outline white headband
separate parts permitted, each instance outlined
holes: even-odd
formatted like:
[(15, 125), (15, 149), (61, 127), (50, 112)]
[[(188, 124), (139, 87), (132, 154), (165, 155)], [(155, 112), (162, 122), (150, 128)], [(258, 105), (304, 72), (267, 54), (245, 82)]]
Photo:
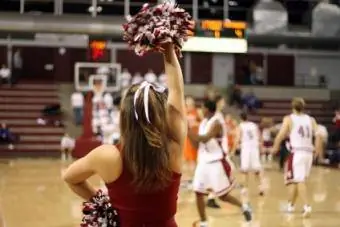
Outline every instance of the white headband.
[(149, 117), (148, 105), (149, 101), (149, 93), (151, 86), (156, 92), (161, 93), (165, 92), (166, 88), (161, 86), (157, 86), (146, 81), (145, 81), (141, 83), (139, 87), (136, 91), (134, 95), (134, 109), (135, 117), (138, 121), (138, 115), (136, 109), (136, 103), (139, 96), (142, 92), (142, 89), (144, 89), (143, 99), (145, 115), (148, 122), (149, 123), (151, 123)]

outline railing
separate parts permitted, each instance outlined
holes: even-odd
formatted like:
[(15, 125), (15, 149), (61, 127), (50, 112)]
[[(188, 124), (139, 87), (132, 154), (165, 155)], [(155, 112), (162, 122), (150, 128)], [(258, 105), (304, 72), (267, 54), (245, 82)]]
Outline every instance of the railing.
[[(135, 14), (146, 1), (140, 0), (135, 0), (131, 1), (127, 0), (11, 0), (7, 1), (1, 1), (0, 6), (1, 11), (28, 13), (32, 12), (39, 13), (53, 13), (58, 15), (65, 14), (86, 14), (94, 16), (101, 15), (113, 15), (122, 16), (125, 14)], [(220, 19), (229, 18), (233, 20), (238, 20), (252, 22), (252, 17), (253, 7), (260, 1), (254, 0), (176, 0), (179, 4), (199, 19)], [(320, 2), (319, 0), (302, 1), (300, 0), (276, 0), (279, 2), (287, 9), (288, 13), (289, 29), (294, 30), (301, 27), (310, 29), (311, 25), (311, 13), (314, 6)], [(335, 0), (330, 0), (330, 3), (339, 4), (339, 1)], [(149, 1), (156, 4), (157, 0)]]

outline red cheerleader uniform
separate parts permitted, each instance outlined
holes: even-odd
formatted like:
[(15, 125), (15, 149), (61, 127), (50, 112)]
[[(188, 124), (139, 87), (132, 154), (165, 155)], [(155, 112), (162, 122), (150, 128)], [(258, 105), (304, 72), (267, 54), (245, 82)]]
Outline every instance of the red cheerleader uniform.
[(179, 190), (181, 174), (174, 172), (170, 185), (163, 189), (158, 191), (141, 193), (136, 192), (134, 187), (131, 182), (133, 178), (132, 175), (123, 163), (123, 168), (122, 173), (119, 178), (115, 181), (106, 185), (112, 206), (117, 210), (121, 227), (177, 227), (174, 217), (177, 210), (177, 195)]

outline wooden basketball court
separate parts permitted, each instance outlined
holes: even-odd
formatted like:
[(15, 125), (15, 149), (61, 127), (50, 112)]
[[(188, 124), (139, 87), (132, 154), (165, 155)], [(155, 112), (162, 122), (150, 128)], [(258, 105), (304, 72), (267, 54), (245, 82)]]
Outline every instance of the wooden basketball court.
[[(8, 227), (74, 227), (79, 226), (81, 216), (80, 213), (82, 200), (75, 196), (61, 179), (61, 174), (67, 166), (58, 160), (44, 159), (18, 159), (14, 160), (0, 160), (1, 205), (5, 218)], [(254, 220), (251, 224), (243, 223), (243, 218), (238, 210), (230, 205), (219, 202), (222, 208), (218, 210), (208, 209), (210, 227), (241, 227), (245, 226), (260, 227), (340, 227), (340, 172), (337, 170), (314, 167), (309, 183), (310, 187), (310, 196), (313, 208), (312, 218), (308, 219), (302, 219), (302, 206), (299, 202), (295, 213), (289, 216), (282, 211), (285, 204), (286, 192), (283, 183), (282, 173), (275, 169), (266, 171), (266, 179), (268, 183), (268, 191), (265, 197), (257, 197), (256, 184), (252, 184), (251, 200), (254, 213)], [(177, 220), (180, 227), (191, 227), (193, 222), (198, 219), (195, 205), (194, 194), (186, 188), (182, 188), (179, 197)], [(100, 180), (95, 177), (91, 181), (100, 188)]]

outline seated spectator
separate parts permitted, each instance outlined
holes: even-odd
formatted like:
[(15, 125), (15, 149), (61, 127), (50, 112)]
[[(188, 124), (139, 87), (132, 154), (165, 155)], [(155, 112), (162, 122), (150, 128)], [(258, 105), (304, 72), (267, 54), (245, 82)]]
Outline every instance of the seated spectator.
[(161, 86), (166, 87), (167, 87), (167, 80), (166, 82), (167, 78), (166, 75), (164, 72), (162, 73), (158, 76), (158, 82)]
[(110, 115), (113, 109), (113, 98), (111, 94), (110, 93), (106, 93), (103, 98), (104, 100), (104, 102), (108, 111), (109, 115)]
[(71, 105), (73, 110), (75, 122), (76, 125), (78, 125), (82, 124), (83, 120), (83, 114), (84, 98), (83, 94), (80, 92), (74, 92), (71, 97)]
[(130, 86), (132, 77), (128, 70), (125, 68), (124, 68), (121, 74), (120, 78), (120, 82), (122, 89), (128, 88)]
[(75, 140), (66, 133), (65, 133), (61, 140), (61, 157), (62, 161), (67, 161), (65, 160), (72, 161), (72, 151), (74, 150), (75, 144)]
[(259, 66), (258, 67), (254, 61), (250, 61), (249, 67), (250, 69), (250, 81), (252, 85), (263, 85), (264, 83), (263, 73), (263, 69)]
[(11, 72), (9, 68), (5, 65), (2, 65), (2, 68), (0, 70), (0, 84), (5, 83), (6, 83), (10, 84), (11, 82)]
[(145, 73), (144, 80), (145, 80), (149, 82), (150, 83), (156, 83), (157, 81), (157, 77), (155, 73), (154, 73), (150, 68), (146, 74)]
[(131, 83), (132, 85), (141, 83), (142, 81), (143, 83), (144, 78), (142, 77), (140, 73), (136, 73), (133, 77)]
[(14, 148), (14, 143), (18, 141), (18, 137), (13, 133), (10, 130), (5, 123), (1, 123), (0, 134), (0, 144), (4, 144), (8, 145), (8, 149), (13, 150)]
[(255, 111), (256, 109), (261, 107), (261, 102), (259, 100), (252, 91), (248, 93), (249, 94), (244, 95), (243, 100), (242, 102), (245, 108), (247, 108), (248, 111)]

